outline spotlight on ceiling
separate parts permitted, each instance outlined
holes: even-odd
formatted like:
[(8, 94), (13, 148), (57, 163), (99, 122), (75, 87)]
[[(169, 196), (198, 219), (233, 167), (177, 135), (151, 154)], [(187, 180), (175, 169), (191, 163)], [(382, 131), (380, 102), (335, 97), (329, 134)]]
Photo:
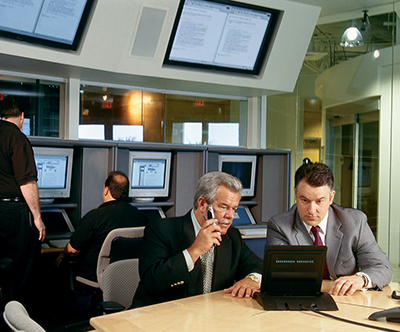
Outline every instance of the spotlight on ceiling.
[(347, 29), (346, 29), (342, 36), (341, 40), (340, 45), (346, 47), (351, 47), (362, 46), (364, 43), (363, 37), (360, 31), (355, 27), (351, 27)]
[(341, 40), (340, 45), (346, 47), (352, 47), (361, 46), (364, 44), (364, 40), (360, 30), (365, 32), (370, 31), (370, 24), (368, 14), (367, 15), (368, 10), (363, 10), (364, 14), (362, 20), (362, 24), (359, 31), (359, 29), (356, 27), (356, 23), (353, 23), (353, 26), (347, 29), (346, 29), (341, 38)]

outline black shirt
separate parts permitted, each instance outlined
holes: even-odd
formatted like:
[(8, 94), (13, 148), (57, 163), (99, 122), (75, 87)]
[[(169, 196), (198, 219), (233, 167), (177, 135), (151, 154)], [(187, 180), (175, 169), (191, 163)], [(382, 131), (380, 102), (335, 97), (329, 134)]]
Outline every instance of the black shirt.
[(31, 181), (37, 181), (37, 173), (31, 145), (27, 138), (15, 124), (4, 120), (0, 120), (0, 198), (17, 197), (23, 197), (19, 186)]
[(145, 215), (140, 212), (136, 207), (130, 205), (128, 201), (121, 200), (117, 200), (104, 203), (97, 208), (87, 213), (81, 220), (76, 230), (70, 239), (70, 243), (73, 248), (81, 251), (79, 255), (83, 261), (81, 269), (79, 273), (81, 276), (92, 280), (96, 280), (96, 269), (98, 256), (103, 243), (106, 237), (110, 231), (117, 228), (146, 226), (148, 220)]

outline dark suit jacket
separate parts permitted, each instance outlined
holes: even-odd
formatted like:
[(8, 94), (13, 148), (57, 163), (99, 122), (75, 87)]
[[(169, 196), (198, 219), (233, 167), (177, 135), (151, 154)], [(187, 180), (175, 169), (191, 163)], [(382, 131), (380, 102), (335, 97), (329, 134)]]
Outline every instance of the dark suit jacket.
[[(349, 208), (345, 208), (332, 204), (329, 211), (325, 241), (327, 248), (327, 264), (330, 272), (331, 278), (335, 279), (341, 276), (348, 276), (360, 271), (366, 273), (371, 279), (373, 285), (381, 289), (391, 281), (392, 275), (392, 271), (388, 258), (382, 251), (378, 245), (372, 232), (368, 224), (366, 215), (361, 211)], [(296, 204), (290, 210), (286, 212), (273, 217), (268, 221), (267, 243), (270, 245), (312, 245), (313, 242), (298, 214)]]
[[(141, 279), (131, 307), (135, 307), (168, 301), (195, 295), (202, 294), (202, 272), (200, 259), (196, 262), (193, 270), (189, 273), (182, 251), (190, 247), (195, 239), (195, 235), (190, 212), (184, 216), (166, 219), (161, 219), (150, 222), (146, 227), (144, 234), (144, 243), (139, 261), (139, 270)], [(220, 245), (215, 247), (215, 252), (212, 291), (220, 290), (230, 287), (238, 280), (253, 272), (262, 273), (262, 260), (247, 247), (237, 229), (230, 227), (226, 235), (222, 236), (222, 241)]]

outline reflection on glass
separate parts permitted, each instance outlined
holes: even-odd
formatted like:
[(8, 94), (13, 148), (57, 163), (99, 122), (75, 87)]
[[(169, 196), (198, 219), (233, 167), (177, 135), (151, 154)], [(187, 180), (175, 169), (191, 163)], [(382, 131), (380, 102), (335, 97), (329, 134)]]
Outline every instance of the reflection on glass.
[(125, 141), (138, 142), (143, 142), (143, 126), (139, 125), (113, 125), (113, 140)]
[(172, 132), (172, 143), (195, 144), (201, 144), (202, 140), (202, 122), (186, 122), (184, 123), (173, 123)]
[(211, 145), (238, 146), (239, 146), (239, 123), (208, 123), (208, 144)]
[(104, 125), (100, 124), (96, 124), (98, 125), (79, 125), (79, 129), (78, 134), (79, 139), (97, 139), (104, 140), (105, 138)]

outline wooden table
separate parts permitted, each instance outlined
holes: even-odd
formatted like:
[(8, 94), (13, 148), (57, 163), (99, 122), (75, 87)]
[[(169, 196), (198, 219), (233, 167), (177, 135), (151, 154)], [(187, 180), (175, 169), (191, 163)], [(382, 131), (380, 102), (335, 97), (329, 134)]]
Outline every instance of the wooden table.
[[(220, 291), (212, 293), (125, 311), (118, 313), (92, 318), (90, 324), (98, 331), (108, 332), (167, 331), (189, 331), (193, 332), (202, 331), (249, 331), (253, 332), (262, 330), (277, 331), (337, 332), (366, 331), (373, 331), (372, 329), (338, 321), (331, 318), (324, 317), (312, 312), (304, 311), (264, 311), (260, 305), (254, 299), (242, 299), (234, 298)], [(368, 324), (400, 331), (400, 324), (381, 321), (377, 322), (368, 320), (368, 316), (374, 312), (394, 307), (400, 306), (400, 300), (393, 300), (390, 296), (393, 290), (400, 290), (400, 284), (392, 283), (382, 291), (376, 291), (358, 292), (352, 296), (333, 296), (340, 310), (325, 312), (336, 316)], [(331, 282), (325, 280), (322, 287), (323, 292), (329, 290)]]

